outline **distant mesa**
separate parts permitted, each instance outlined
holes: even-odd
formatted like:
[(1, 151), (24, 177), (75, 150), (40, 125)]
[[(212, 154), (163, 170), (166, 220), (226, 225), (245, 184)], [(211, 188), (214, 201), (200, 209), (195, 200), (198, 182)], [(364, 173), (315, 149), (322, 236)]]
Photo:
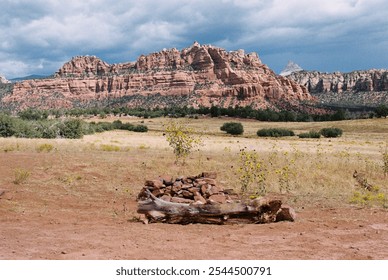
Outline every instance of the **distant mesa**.
[(280, 73), (279, 75), (286, 77), (287, 76), (291, 75), (293, 73), (303, 71), (303, 70), (299, 65), (292, 61), (289, 61), (287, 65), (285, 67)]
[(181, 50), (174, 48), (140, 56), (137, 61), (114, 64), (109, 64), (95, 56), (76, 56), (66, 63), (50, 78), (36, 79), (14, 83), (11, 93), (1, 96), (0, 105), (12, 111), (16, 111), (31, 107), (44, 109), (57, 108), (116, 106), (153, 108), (157, 107), (186, 106), (197, 108), (216, 106), (223, 107), (250, 106), (256, 109), (260, 108), (283, 109), (298, 108), (307, 101), (315, 102), (315, 98), (310, 95), (306, 88), (287, 78), (275, 74), (267, 65), (263, 64), (257, 53), (247, 53), (243, 50), (227, 51), (221, 48), (209, 45), (204, 45), (194, 42), (194, 44)]

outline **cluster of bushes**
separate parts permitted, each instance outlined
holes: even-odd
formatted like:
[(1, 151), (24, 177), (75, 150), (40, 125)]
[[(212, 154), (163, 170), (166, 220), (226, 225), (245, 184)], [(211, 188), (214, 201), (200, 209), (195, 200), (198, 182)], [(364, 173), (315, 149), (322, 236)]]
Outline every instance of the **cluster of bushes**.
[[(299, 138), (319, 138), (323, 136), (327, 138), (331, 138), (340, 137), (343, 132), (341, 129), (332, 127), (333, 128), (324, 128), (319, 131), (312, 130), (306, 133), (298, 134)], [(264, 129), (259, 129), (257, 132), (257, 136), (262, 137), (280, 137), (295, 136), (294, 131), (288, 129), (282, 128), (268, 128)], [(229, 134), (235, 135), (239, 135), (243, 134), (244, 130), (243, 125), (238, 122), (228, 122), (223, 124), (220, 128), (221, 131), (224, 131)]]
[(125, 130), (137, 132), (146, 132), (148, 131), (148, 127), (144, 125), (134, 125), (130, 123), (123, 123), (119, 120), (115, 120), (114, 122), (90, 122), (89, 125), (90, 134), (98, 132), (101, 132), (113, 130)]
[(65, 109), (53, 109), (46, 111), (34, 109), (29, 109), (20, 113), (19, 116), (24, 118), (37, 120), (47, 118), (48, 114), (58, 118), (65, 116), (71, 117), (90, 116), (97, 116), (104, 118), (108, 115), (120, 116), (124, 115), (128, 115), (146, 118), (167, 117), (180, 117), (200, 115), (209, 115), (213, 117), (227, 116), (232, 117), (255, 119), (262, 121), (283, 122), (288, 122), (325, 121), (336, 121), (345, 119), (345, 110), (339, 110), (332, 114), (310, 114), (288, 110), (277, 111), (269, 109), (254, 109), (250, 106), (240, 107), (240, 106), (224, 108), (216, 106), (195, 108), (186, 106), (180, 107), (176, 106), (160, 108), (157, 107), (152, 109), (148, 108), (126, 108), (128, 107), (100, 108), (96, 107), (92, 108), (76, 108), (64, 110)]
[(388, 105), (383, 104), (379, 106), (375, 109), (375, 111), (374, 112), (377, 118), (378, 117), (384, 117), (384, 118), (388, 116)]
[(18, 113), (18, 115), (21, 119), (28, 120), (44, 120), (48, 119), (49, 113), (49, 111), (45, 110), (34, 109), (28, 108), (30, 109), (27, 109)]
[(281, 137), (290, 136), (294, 136), (295, 134), (292, 130), (280, 128), (269, 128), (267, 129), (261, 129), (257, 131), (257, 136), (262, 137)]
[(0, 137), (9, 137), (13, 136), (19, 138), (43, 138), (47, 139), (58, 138), (68, 138), (72, 139), (81, 138), (83, 135), (88, 134), (88, 124), (78, 119), (70, 119), (62, 121), (45, 120), (35, 121), (25, 120), (18, 118), (13, 117), (6, 115), (0, 115)]
[[(177, 106), (161, 108), (156, 107), (152, 109), (148, 108), (107, 107), (101, 108), (96, 107), (90, 108), (54, 109), (48, 110), (28, 109), (19, 113), (20, 118), (31, 120), (39, 120), (46, 119), (50, 115), (57, 117), (57, 118), (65, 116), (69, 117), (92, 116), (99, 116), (104, 119), (107, 115), (122, 116), (128, 115), (146, 118), (167, 117), (180, 117), (200, 115), (209, 115), (213, 117), (227, 116), (232, 117), (255, 119), (262, 121), (283, 122), (332, 121), (337, 121), (346, 119), (346, 112), (342, 109), (337, 109), (334, 113), (326, 114), (309, 114), (301, 111), (289, 110), (283, 110), (277, 111), (269, 109), (254, 109), (250, 106), (240, 107), (240, 106), (224, 108), (216, 106), (195, 108), (186, 106), (179, 107)], [(376, 108), (371, 116), (382, 117), (388, 116), (388, 109), (387, 105), (381, 105)]]
[(326, 137), (327, 138), (334, 138), (342, 136), (343, 132), (341, 129), (337, 128), (324, 128), (319, 131), (320, 132), (312, 130), (306, 133), (302, 133), (298, 135), (300, 139), (301, 138), (319, 138), (322, 136)]
[[(291, 110), (283, 110), (277, 111), (269, 109), (254, 109), (250, 106), (240, 107), (239, 106), (233, 107), (223, 108), (215, 106), (211, 106), (205, 114), (209, 114), (213, 117), (225, 116), (234, 117), (254, 119), (262, 121), (281, 122), (298, 122), (321, 121), (337, 121), (345, 119), (345, 111), (341, 109), (330, 114), (310, 114), (303, 112), (299, 112)], [(204, 110), (203, 108), (200, 110)]]
[(112, 123), (105, 122), (93, 123), (88, 123), (79, 119), (51, 120), (38, 118), (37, 121), (35, 117), (26, 119), (13, 117), (5, 114), (0, 114), (0, 137), (10, 137), (12, 136), (20, 138), (44, 138), (48, 139), (57, 138), (64, 138), (75, 139), (82, 138), (84, 135), (111, 130), (118, 129), (140, 132), (147, 132), (148, 130), (147, 126), (143, 125), (124, 124), (120, 121), (116, 121)]

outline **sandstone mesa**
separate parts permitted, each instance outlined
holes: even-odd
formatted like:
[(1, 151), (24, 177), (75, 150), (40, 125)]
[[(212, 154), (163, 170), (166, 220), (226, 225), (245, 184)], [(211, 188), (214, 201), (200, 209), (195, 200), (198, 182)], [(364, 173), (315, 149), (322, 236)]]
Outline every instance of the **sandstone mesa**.
[(14, 84), (12, 91), (0, 97), (0, 106), (13, 110), (21, 110), (32, 107), (41, 109), (104, 106), (152, 107), (185, 106), (197, 107), (202, 106), (208, 107), (214, 105), (224, 107), (245, 106), (249, 105), (255, 108), (297, 108), (301, 102), (314, 101), (307, 88), (290, 79), (275, 74), (267, 65), (263, 64), (256, 53), (247, 54), (242, 50), (228, 52), (224, 49), (208, 45), (201, 45), (196, 42), (191, 46), (180, 51), (175, 48), (145, 55), (141, 55), (136, 62), (121, 63), (111, 65), (94, 56), (78, 56), (63, 65), (55, 74), (53, 78), (22, 81)]

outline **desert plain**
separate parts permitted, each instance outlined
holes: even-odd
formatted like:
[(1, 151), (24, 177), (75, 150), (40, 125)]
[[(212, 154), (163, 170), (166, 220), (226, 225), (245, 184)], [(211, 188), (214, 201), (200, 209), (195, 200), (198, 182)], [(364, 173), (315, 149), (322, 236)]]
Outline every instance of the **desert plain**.
[[(219, 129), (230, 118), (211, 118), (185, 119), (186, 124), (199, 132), (204, 143), (191, 152), (184, 164), (176, 164), (173, 152), (164, 135), (164, 126), (169, 118), (144, 119), (121, 116), (121, 121), (147, 125), (149, 132), (110, 131), (85, 136), (81, 139), (34, 139), (0, 138), (0, 259), (28, 260), (33, 259), (102, 259), (126, 259), (130, 260), (171, 259), (388, 259), (388, 183), (384, 155), (387, 151), (388, 139), (388, 119), (351, 120), (338, 122), (275, 123), (235, 119), (244, 125), (244, 134), (240, 136), (227, 135)], [(137, 210), (136, 198), (146, 179), (154, 179), (161, 175), (195, 175), (205, 171), (217, 171), (217, 183), (238, 192), (241, 187), (238, 170), (241, 149), (256, 153), (261, 163), (266, 193), (280, 195), (284, 201), (296, 210), (297, 221), (266, 224), (211, 225), (201, 224), (177, 225), (167, 224), (143, 224)], [(259, 138), (255, 132), (261, 128), (278, 127), (292, 129), (296, 134), (332, 126), (341, 128), (344, 133), (338, 138), (301, 139), (296, 136), (280, 138)], [(355, 170), (364, 174), (370, 184), (377, 190), (368, 194), (352, 177)], [(118, 118), (109, 116), (103, 121), (112, 121)]]

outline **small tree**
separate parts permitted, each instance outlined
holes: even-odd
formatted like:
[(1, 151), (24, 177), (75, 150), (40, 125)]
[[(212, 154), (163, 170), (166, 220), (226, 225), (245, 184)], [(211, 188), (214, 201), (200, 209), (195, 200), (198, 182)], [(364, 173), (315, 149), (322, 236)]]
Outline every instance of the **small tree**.
[(194, 148), (202, 144), (202, 139), (201, 135), (197, 134), (193, 128), (189, 128), (186, 124), (181, 121), (177, 121), (171, 120), (166, 126), (165, 133), (166, 139), (172, 148), (176, 158), (176, 164), (181, 160), (184, 164), (187, 157), (191, 152)]
[(235, 122), (227, 122), (222, 125), (220, 129), (222, 131), (224, 131), (229, 134), (235, 135), (239, 135), (243, 134), (244, 131), (243, 126), (241, 123)]

